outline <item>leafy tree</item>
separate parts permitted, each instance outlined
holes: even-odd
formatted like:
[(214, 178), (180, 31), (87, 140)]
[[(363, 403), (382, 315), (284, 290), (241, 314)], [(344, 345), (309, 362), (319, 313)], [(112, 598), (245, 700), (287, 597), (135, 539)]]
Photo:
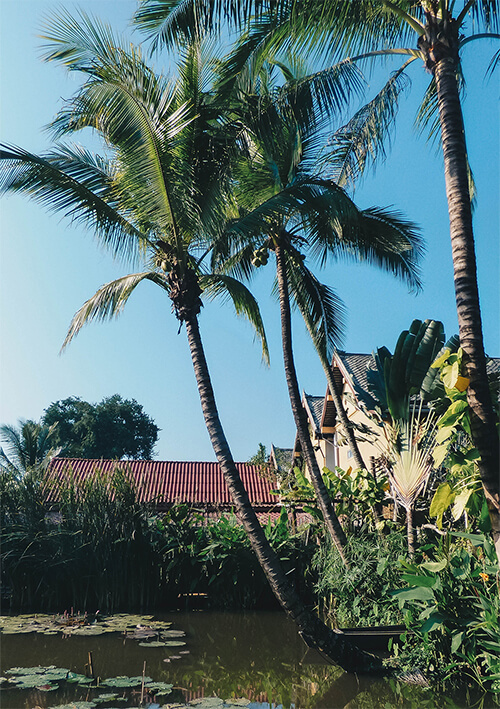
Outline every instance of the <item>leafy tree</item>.
[(43, 421), (47, 426), (57, 424), (54, 433), (54, 439), (64, 456), (80, 458), (132, 459), (151, 458), (154, 454), (154, 446), (158, 438), (159, 429), (151, 418), (143, 411), (143, 407), (134, 400), (125, 400), (117, 394), (104, 399), (99, 404), (91, 404), (76, 397), (72, 397), (52, 403), (44, 412)]
[(19, 477), (36, 468), (46, 468), (51, 458), (59, 453), (57, 438), (57, 425), (44, 422), (38, 423), (32, 420), (25, 420), (20, 419), (17, 426), (5, 425), (0, 426), (0, 439), (5, 446), (0, 448), (0, 469)]
[(58, 115), (53, 127), (60, 136), (88, 127), (94, 128), (106, 144), (106, 157), (95, 156), (83, 149), (61, 146), (40, 157), (14, 147), (2, 149), (2, 189), (25, 193), (92, 227), (101, 241), (115, 252), (131, 256), (146, 253), (146, 271), (126, 276), (101, 288), (75, 316), (65, 343), (69, 342), (89, 320), (110, 318), (120, 313), (137, 284), (148, 279), (166, 291), (178, 321), (186, 331), (202, 408), (210, 438), (237, 511), (271, 587), (286, 613), (296, 622), (306, 641), (351, 671), (381, 671), (381, 661), (359, 650), (327, 627), (320, 619), (304, 606), (259, 523), (240, 478), (221, 425), (200, 334), (198, 317), (202, 306), (201, 295), (232, 294), (238, 312), (247, 314), (257, 325), (261, 325), (258, 310), (247, 290), (228, 276), (203, 272), (204, 257), (211, 249), (229, 215), (234, 216), (230, 168), (236, 146), (235, 133), (215, 95), (203, 91), (204, 79), (199, 43), (194, 42), (182, 52), (178, 82), (168, 82), (144, 63), (138, 50), (116, 40), (109, 28), (82, 15), (77, 20), (63, 12), (50, 26), (46, 58), (62, 61), (71, 70), (82, 71), (87, 77), (81, 88)]
[(259, 443), (257, 452), (248, 460), (248, 463), (257, 465), (262, 464), (262, 465), (268, 463), (268, 459), (269, 457), (266, 450), (266, 446), (263, 443)]

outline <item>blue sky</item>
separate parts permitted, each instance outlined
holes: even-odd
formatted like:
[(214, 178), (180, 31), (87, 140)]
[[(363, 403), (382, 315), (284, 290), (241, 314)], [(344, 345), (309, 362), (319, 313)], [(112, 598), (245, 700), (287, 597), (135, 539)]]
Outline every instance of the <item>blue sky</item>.
[[(0, 328), (0, 423), (15, 423), (20, 417), (38, 419), (51, 402), (74, 395), (95, 403), (116, 393), (139, 401), (161, 429), (156, 457), (174, 460), (214, 460), (214, 456), (204, 426), (184, 331), (180, 335), (167, 298), (149, 283), (137, 290), (119, 320), (87, 327), (61, 356), (59, 351), (74, 312), (104, 283), (124, 273), (126, 268), (101, 250), (91, 234), (24, 198), (9, 196), (0, 202)], [(339, 263), (328, 266), (320, 275), (345, 300), (349, 313), (345, 350), (367, 353), (384, 344), (392, 350), (400, 332), (415, 318), (442, 319), (448, 336), (457, 331), (448, 222), (441, 154), (412, 128), (416, 108), (430, 77), (416, 61), (410, 72), (412, 87), (402, 104), (388, 159), (359, 185), (354, 195), (360, 207), (393, 205), (421, 226), (428, 250), (423, 265), (424, 289), (419, 295), (409, 294), (403, 285), (367, 266)], [(252, 287), (261, 304), (271, 348), (271, 368), (264, 367), (249, 325), (235, 318), (230, 307), (207, 303), (199, 321), (221, 416), (235, 459), (246, 460), (256, 451), (258, 443), (293, 446), (294, 428), (282, 370), (278, 307), (269, 294), (273, 275), (262, 268)], [(40, 61), (40, 30), (44, 17), (58, 7), (50, 0), (1, 0), (0, 5), (0, 139), (37, 153), (51, 143), (43, 128), (52, 118), (64, 97), (69, 97), (79, 84), (76, 75), (68, 76), (61, 67)], [(486, 351), (493, 356), (500, 356), (499, 233), (499, 186), (498, 75), (488, 81), (484, 78), (494, 48), (491, 42), (478, 42), (467, 47), (464, 63), (467, 86), (464, 108), (469, 153), (479, 195), (474, 220), (477, 248), (478, 272)], [(300, 320), (294, 322), (296, 361), (301, 388), (311, 394), (324, 394), (325, 380)], [(136, 5), (133, 0), (64, 2), (65, 9), (80, 7), (110, 22), (117, 31), (125, 29)], [(369, 88), (377, 89), (379, 72)]]

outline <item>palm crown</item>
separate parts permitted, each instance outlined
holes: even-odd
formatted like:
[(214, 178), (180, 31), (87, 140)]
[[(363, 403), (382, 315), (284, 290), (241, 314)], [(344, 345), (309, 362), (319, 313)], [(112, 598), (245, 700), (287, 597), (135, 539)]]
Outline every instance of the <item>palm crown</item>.
[(2, 151), (2, 190), (26, 192), (48, 206), (92, 227), (99, 237), (116, 255), (144, 262), (148, 269), (107, 283), (76, 314), (64, 345), (91, 319), (117, 316), (138, 284), (147, 279), (166, 290), (181, 321), (200, 312), (202, 292), (209, 296), (230, 295), (238, 313), (248, 316), (268, 353), (259, 308), (247, 288), (228, 275), (210, 273), (204, 263), (234, 207), (231, 191), (230, 169), (236, 144), (234, 132), (239, 128), (230, 122), (216, 96), (204, 91), (202, 46), (194, 42), (182, 55), (176, 82), (156, 74), (148, 67), (137, 48), (123, 47), (108, 28), (83, 15), (77, 21), (65, 14), (52, 24), (46, 58), (64, 62), (70, 69), (84, 72), (87, 77), (81, 88), (57, 115), (51, 126), (57, 138), (91, 127), (103, 140), (106, 154), (98, 156), (79, 146), (59, 145), (41, 157), (6, 145)]

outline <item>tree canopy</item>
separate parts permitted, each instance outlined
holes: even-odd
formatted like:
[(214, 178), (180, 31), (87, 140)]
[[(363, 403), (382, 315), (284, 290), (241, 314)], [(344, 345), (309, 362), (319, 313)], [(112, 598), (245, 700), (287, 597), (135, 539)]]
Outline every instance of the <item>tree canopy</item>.
[(57, 424), (53, 436), (53, 444), (61, 448), (61, 454), (68, 457), (117, 459), (128, 458), (134, 459), (151, 458), (154, 454), (154, 447), (158, 437), (159, 429), (151, 418), (143, 411), (143, 407), (133, 399), (123, 399), (120, 395), (116, 394), (104, 399), (99, 404), (92, 404), (77, 397), (70, 397), (53, 403), (46, 409), (42, 420), (45, 425)]

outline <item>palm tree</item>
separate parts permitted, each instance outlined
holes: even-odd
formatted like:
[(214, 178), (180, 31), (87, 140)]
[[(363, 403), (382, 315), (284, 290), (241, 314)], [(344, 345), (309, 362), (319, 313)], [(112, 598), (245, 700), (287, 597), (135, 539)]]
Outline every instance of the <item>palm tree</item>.
[[(471, 423), (473, 441), (480, 454), (479, 469), (489, 511), (497, 554), (500, 559), (500, 512), (499, 445), (495, 413), (488, 386), (477, 279), (467, 154), (460, 96), (461, 71), (460, 54), (469, 42), (487, 38), (499, 39), (499, 6), (497, 0), (406, 0), (283, 0), (274, 3), (250, 2), (225, 4), (209, 0), (184, 0), (166, 3), (155, 0), (144, 0), (136, 14), (136, 22), (152, 33), (156, 41), (170, 42), (193, 31), (193, 15), (207, 27), (215, 27), (222, 20), (239, 25), (249, 21), (253, 12), (257, 18), (249, 31), (245, 49), (239, 52), (254, 62), (254, 53), (297, 40), (302, 45), (330, 46), (334, 52), (346, 53), (359, 59), (400, 54), (405, 57), (404, 69), (415, 60), (422, 60), (432, 77), (420, 114), (423, 122), (432, 122), (433, 111), (437, 109), (439, 117), (439, 131), (443, 152), (460, 342), (465, 354), (466, 374), (469, 379), (468, 400), (472, 412)], [(497, 50), (490, 67), (498, 65), (500, 54)]]
[(16, 478), (20, 478), (32, 469), (39, 467), (43, 470), (47, 467), (50, 461), (60, 450), (53, 445), (53, 436), (56, 425), (49, 426), (30, 420), (19, 420), (17, 427), (10, 425), (1, 425), (0, 430), (0, 439), (7, 448), (0, 447), (0, 469), (13, 474)]
[(203, 274), (204, 257), (209, 254), (229, 216), (235, 213), (230, 169), (239, 125), (233, 127), (211, 92), (202, 92), (200, 44), (194, 43), (185, 50), (178, 83), (172, 84), (156, 74), (144, 63), (138, 50), (120, 45), (109, 29), (81, 14), (77, 20), (63, 12), (52, 24), (46, 58), (64, 62), (70, 69), (84, 72), (88, 78), (56, 118), (53, 127), (57, 135), (69, 134), (86, 127), (93, 127), (105, 141), (106, 157), (98, 157), (81, 148), (58, 147), (41, 157), (7, 146), (0, 152), (3, 191), (22, 192), (92, 227), (101, 241), (119, 255), (145, 255), (147, 270), (124, 277), (101, 288), (74, 317), (65, 345), (87, 321), (118, 315), (136, 286), (150, 279), (168, 293), (176, 317), (186, 330), (202, 408), (210, 439), (242, 523), (269, 582), (284, 610), (296, 623), (306, 642), (349, 671), (381, 672), (381, 661), (349, 644), (341, 635), (332, 631), (303, 605), (260, 525), (238, 473), (221, 425), (199, 330), (198, 318), (204, 288), (213, 296), (229, 284), (229, 293), (236, 297), (236, 307), (251, 317), (263, 335), (258, 310), (245, 288), (225, 274)]
[[(345, 536), (339, 524), (314, 453), (305, 412), (302, 406), (292, 347), (290, 298), (298, 305), (322, 362), (339, 414), (356, 452), (358, 467), (365, 467), (329, 365), (328, 350), (337, 345), (342, 334), (342, 306), (334, 292), (316, 279), (304, 262), (305, 253), (323, 263), (328, 258), (345, 256), (373, 262), (405, 279), (415, 288), (419, 284), (416, 263), (421, 248), (414, 226), (387, 210), (368, 209), (361, 212), (337, 184), (318, 175), (315, 163), (318, 146), (335, 105), (335, 89), (340, 92), (343, 65), (328, 71), (330, 82), (334, 76), (337, 83), (330, 87), (323, 73), (293, 81), (291, 69), (287, 72), (289, 80), (285, 86), (269, 90), (267, 82), (260, 81), (260, 94), (245, 95), (240, 107), (241, 121), (247, 128), (244, 154), (248, 156), (237, 168), (238, 204), (248, 212), (231, 226), (229, 245), (236, 253), (223, 253), (223, 268), (234, 268), (239, 277), (251, 274), (250, 261), (255, 267), (267, 263), (270, 252), (275, 254), (277, 291), (279, 296), (284, 365), (292, 410), (303, 454), (326, 526), (344, 561)], [(320, 81), (323, 105), (330, 110), (319, 111), (314, 105), (312, 91), (318, 92)]]

